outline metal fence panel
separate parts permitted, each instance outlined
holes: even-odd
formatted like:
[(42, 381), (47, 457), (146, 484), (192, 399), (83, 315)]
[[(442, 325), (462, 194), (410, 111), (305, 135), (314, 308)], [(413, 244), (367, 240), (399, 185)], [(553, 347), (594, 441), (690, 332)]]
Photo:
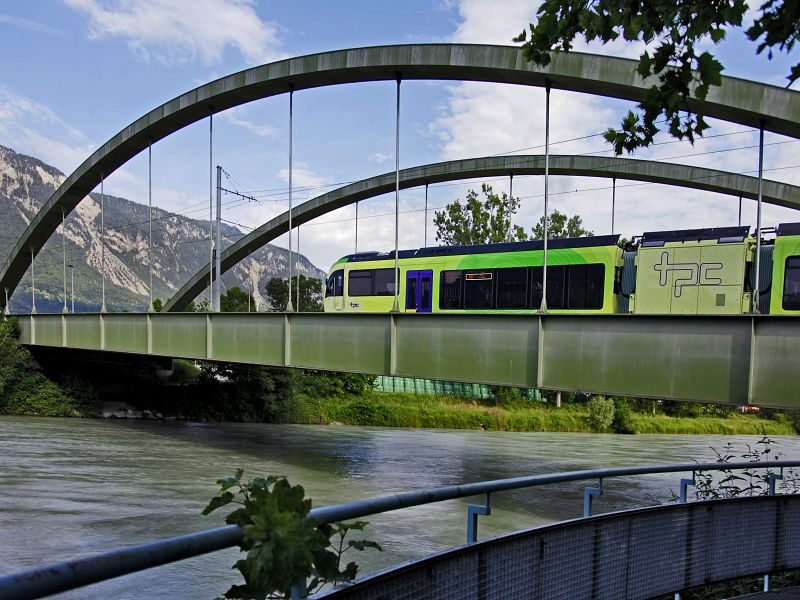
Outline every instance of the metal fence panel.
[(282, 365), (284, 360), (284, 318), (282, 314), (259, 313), (219, 313), (210, 315), (212, 343), (211, 358), (218, 360), (256, 364), (275, 365)]
[(800, 387), (797, 375), (800, 352), (800, 320), (796, 317), (784, 317), (773, 316), (756, 319), (754, 323), (755, 330), (754, 343), (754, 358), (751, 389), (751, 402), (755, 404), (796, 408), (800, 408)]
[(537, 385), (538, 320), (536, 316), (489, 315), (460, 315), (398, 315), (397, 320), (397, 374), (435, 379), (529, 387)]
[(611, 316), (556, 316), (543, 319), (542, 388), (577, 390), (618, 395), (742, 404), (747, 402), (750, 335), (751, 319), (716, 317), (651, 317), (615, 315)]
[(525, 531), (450, 550), (362, 579), (350, 587), (318, 594), (317, 598), (359, 600), (432, 600), (442, 598), (497, 600), (536, 598), (551, 600), (637, 600), (677, 592), (693, 587), (739, 577), (762, 575), (800, 567), (800, 496), (768, 496), (655, 507), (593, 517)]

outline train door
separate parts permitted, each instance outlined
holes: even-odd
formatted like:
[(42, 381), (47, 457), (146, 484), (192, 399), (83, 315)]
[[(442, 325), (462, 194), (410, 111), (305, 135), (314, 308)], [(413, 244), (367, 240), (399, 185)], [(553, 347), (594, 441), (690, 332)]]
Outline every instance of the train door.
[[(328, 278), (326, 292), (326, 310), (340, 311), (344, 311), (344, 270), (340, 269), (332, 273)], [(330, 308), (327, 306), (330, 301)]]
[(405, 308), (407, 312), (430, 313), (432, 310), (432, 288), (433, 274), (432, 270), (409, 270), (406, 275), (406, 299)]

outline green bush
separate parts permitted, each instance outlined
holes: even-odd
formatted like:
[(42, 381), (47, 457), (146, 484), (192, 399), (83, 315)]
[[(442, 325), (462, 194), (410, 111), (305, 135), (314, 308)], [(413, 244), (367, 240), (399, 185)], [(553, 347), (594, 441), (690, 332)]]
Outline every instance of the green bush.
[(18, 332), (16, 320), (0, 321), (0, 414), (51, 416), (79, 416), (95, 414), (96, 409), (86, 407), (96, 405), (96, 398), (92, 398), (90, 393), (85, 393), (87, 388), (75, 379), (71, 384), (73, 389), (81, 391), (81, 398), (76, 399), (44, 375), (35, 359), (27, 349), (18, 342)]
[(625, 434), (636, 434), (636, 427), (632, 409), (629, 402), (624, 398), (618, 398), (614, 400), (614, 409), (613, 418), (611, 426), (612, 430), (616, 433)]
[(611, 426), (614, 420), (614, 403), (612, 399), (601, 396), (595, 396), (587, 403), (588, 413), (588, 419), (591, 429), (598, 432), (607, 431)]

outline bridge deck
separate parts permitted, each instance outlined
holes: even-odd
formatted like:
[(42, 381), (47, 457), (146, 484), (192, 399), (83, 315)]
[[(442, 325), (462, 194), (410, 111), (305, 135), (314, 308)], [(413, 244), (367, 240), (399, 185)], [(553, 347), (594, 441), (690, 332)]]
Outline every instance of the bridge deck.
[(265, 313), (109, 313), (101, 314), (38, 314), (19, 317), (23, 344), (89, 350), (403, 376), (642, 397), (798, 408), (800, 404), (796, 357), (800, 348), (800, 318), (773, 316), (748, 316), (516, 315)]

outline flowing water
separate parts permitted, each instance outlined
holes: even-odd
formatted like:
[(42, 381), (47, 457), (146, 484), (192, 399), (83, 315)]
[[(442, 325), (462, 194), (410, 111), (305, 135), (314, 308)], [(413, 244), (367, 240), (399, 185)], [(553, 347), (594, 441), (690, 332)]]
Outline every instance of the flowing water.
[[(569, 470), (677, 462), (714, 461), (713, 450), (732, 440), (740, 448), (758, 441), (757, 437), (693, 436), (634, 436), (545, 433), (520, 433), (276, 425), (0, 417), (0, 574), (222, 525), (224, 509), (206, 518), (199, 514), (216, 491), (215, 480), (232, 474), (237, 467), (245, 468), (245, 476), (279, 474), (303, 485), (318, 506), (443, 485)], [(464, 542), (467, 500), (459, 500), (372, 517), (365, 536), (382, 544), (384, 553), (367, 552), (357, 557), (364, 573)], [(231, 568), (239, 553), (233, 549), (134, 574), (65, 594), (61, 598), (215, 598), (240, 578)], [(494, 495), (492, 516), (480, 518), (480, 537), (582, 515), (582, 484), (564, 484)], [(680, 474), (607, 481), (605, 496), (594, 501), (598, 511), (664, 502), (677, 487)], [(775, 438), (785, 458), (800, 459), (800, 437)]]

